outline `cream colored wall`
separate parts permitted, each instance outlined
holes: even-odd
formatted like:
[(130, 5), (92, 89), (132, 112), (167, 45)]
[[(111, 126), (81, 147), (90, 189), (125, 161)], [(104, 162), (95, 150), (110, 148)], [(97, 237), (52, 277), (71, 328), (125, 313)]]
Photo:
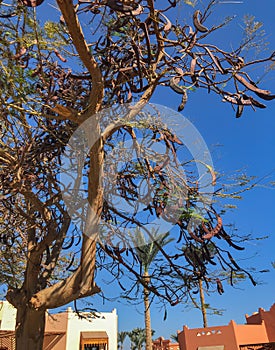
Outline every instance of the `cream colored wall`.
[(92, 318), (91, 321), (85, 319), (80, 319), (72, 310), (68, 310), (68, 322), (67, 333), (66, 350), (78, 350), (80, 342), (80, 333), (84, 331), (104, 331), (108, 334), (109, 342), (109, 350), (117, 350), (117, 317), (116, 308), (110, 313), (98, 313), (99, 318)]
[(1, 301), (0, 304), (0, 330), (13, 330), (15, 329), (16, 317), (16, 309), (7, 301)]
[[(65, 345), (65, 337), (55, 348), (59, 350), (79, 350), (80, 336), (81, 331), (104, 331), (108, 334), (109, 342), (109, 350), (117, 350), (117, 339), (118, 325), (116, 309), (109, 313), (98, 313), (98, 318), (91, 319), (91, 322), (86, 319), (80, 319), (75, 312), (73, 312), (71, 308), (68, 308), (67, 312), (47, 317), (46, 326), (46, 331), (50, 332), (53, 331), (66, 331), (66, 348)], [(0, 301), (0, 330), (15, 330), (16, 314), (16, 309), (6, 301)], [(67, 330), (66, 327), (66, 322), (67, 324)]]

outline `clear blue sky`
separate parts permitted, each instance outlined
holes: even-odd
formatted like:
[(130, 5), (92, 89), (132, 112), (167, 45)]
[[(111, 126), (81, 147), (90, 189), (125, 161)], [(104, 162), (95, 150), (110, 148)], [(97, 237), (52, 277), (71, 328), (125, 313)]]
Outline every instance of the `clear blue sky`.
[[(261, 178), (271, 173), (269, 180), (275, 180), (275, 163), (274, 159), (275, 149), (275, 101), (269, 103), (267, 110), (246, 110), (244, 114), (240, 119), (236, 119), (230, 105), (222, 103), (218, 97), (213, 94), (209, 95), (205, 93), (193, 93), (184, 111), (183, 115), (191, 120), (200, 132), (212, 151), (216, 170), (226, 174), (233, 174), (238, 170), (242, 169), (249, 175), (254, 175)], [(254, 241), (247, 245), (242, 258), (252, 258), (242, 263), (255, 267), (260, 270), (269, 268), (271, 272), (257, 276), (263, 281), (261, 285), (254, 287), (248, 281), (234, 288), (225, 285), (225, 293), (221, 296), (216, 293), (206, 298), (213, 307), (225, 309), (223, 316), (209, 316), (209, 325), (227, 324), (232, 318), (239, 323), (245, 322), (244, 313), (250, 314), (260, 307), (268, 309), (275, 301), (275, 270), (271, 266), (271, 261), (275, 261), (275, 221), (274, 204), (275, 194), (274, 190), (260, 187), (246, 193), (243, 200), (237, 203), (239, 209), (227, 215), (228, 222), (233, 222), (241, 233), (262, 236), (269, 235), (268, 239), (261, 241)], [(244, 0), (240, 3), (230, 4), (226, 1), (217, 8), (217, 12), (209, 20), (218, 23), (222, 18), (233, 14), (237, 14), (235, 28), (225, 29), (219, 34), (218, 39), (222, 45), (226, 45), (235, 43), (241, 20), (244, 14), (251, 14), (256, 16), (256, 20), (263, 22), (270, 48), (275, 50), (275, 24), (274, 20), (275, 0)], [(163, 322), (163, 310), (159, 309), (157, 305), (152, 305), (152, 328), (156, 331), (155, 336), (161, 336), (168, 337), (186, 324), (190, 327), (200, 327), (202, 324), (200, 312), (192, 309), (186, 310), (185, 306), (180, 304), (175, 307), (169, 307), (167, 320)], [(117, 301), (102, 304), (102, 300), (96, 297), (92, 301), (96, 309), (109, 312), (113, 308), (117, 308), (119, 317), (119, 330), (130, 330), (135, 327), (143, 327), (143, 320), (142, 305), (138, 306), (123, 305)], [(178, 98), (160, 91), (155, 97), (153, 101), (167, 106), (176, 109), (178, 105)], [(268, 76), (263, 80), (265, 88), (275, 91), (274, 71), (270, 80)], [(106, 297), (116, 296), (119, 291), (112, 285), (105, 288)], [(179, 10), (177, 16), (185, 16), (184, 10)], [(42, 4), (45, 10), (47, 4)], [(208, 2), (203, 0), (203, 4)]]
[[(226, 174), (232, 174), (241, 169), (249, 175), (254, 175), (261, 178), (271, 173), (269, 180), (275, 180), (275, 136), (275, 102), (270, 103), (267, 109), (255, 112), (248, 109), (240, 119), (236, 119), (230, 105), (222, 103), (216, 95), (204, 93), (197, 96), (195, 92), (190, 98), (183, 115), (191, 120), (200, 132), (211, 149), (216, 170)], [(275, 191), (260, 187), (244, 194), (244, 199), (237, 203), (238, 209), (226, 216), (228, 222), (233, 222), (241, 233), (262, 236), (269, 235), (269, 238), (263, 241), (254, 241), (247, 245), (242, 258), (252, 258), (242, 262), (249, 266), (253, 266), (260, 270), (269, 268), (271, 272), (256, 276), (263, 283), (254, 288), (248, 281), (233, 288), (225, 285), (225, 293), (221, 296), (216, 293), (206, 298), (213, 307), (225, 309), (223, 316), (209, 316), (209, 325), (227, 324), (232, 318), (239, 323), (245, 323), (244, 313), (252, 314), (260, 307), (267, 309), (275, 302), (275, 271), (271, 266), (271, 261), (275, 261), (275, 211)], [(244, 14), (254, 14), (257, 20), (264, 23), (264, 27), (270, 43), (270, 48), (275, 50), (275, 23), (272, 15), (275, 11), (275, 0), (244, 0), (242, 4), (224, 4), (220, 5), (214, 17), (216, 21), (232, 14), (238, 14), (235, 20), (237, 33), (239, 29), (239, 24)], [(186, 324), (190, 327), (202, 327), (200, 311), (192, 309), (186, 309), (183, 304), (168, 308), (168, 315), (167, 320), (163, 322), (163, 310), (159, 309), (157, 305), (152, 305), (152, 328), (156, 331), (155, 336), (161, 336), (168, 337)], [(119, 330), (130, 330), (135, 327), (143, 327), (142, 305), (138, 306), (124, 305), (118, 302), (107, 303), (101, 307), (105, 310), (115, 307), (119, 310)], [(154, 101), (176, 109), (178, 104), (178, 98), (173, 98), (171, 94), (167, 100), (167, 92), (161, 92), (155, 96)], [(230, 31), (224, 29), (218, 39), (223, 43), (235, 42), (234, 33), (231, 26)], [(274, 72), (271, 81), (268, 76), (263, 80), (263, 84), (275, 92)], [(111, 286), (105, 295), (111, 297), (115, 291)]]

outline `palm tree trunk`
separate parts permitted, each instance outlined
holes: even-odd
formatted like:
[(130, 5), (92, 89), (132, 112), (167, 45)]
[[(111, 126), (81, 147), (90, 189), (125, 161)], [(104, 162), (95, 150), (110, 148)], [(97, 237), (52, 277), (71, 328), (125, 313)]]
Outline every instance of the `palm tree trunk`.
[(203, 279), (199, 278), (199, 287), (200, 297), (201, 309), (203, 320), (203, 328), (208, 327), (207, 318), (206, 309), (204, 293), (202, 280)]
[[(150, 293), (146, 287), (144, 287), (144, 305), (145, 323), (146, 343), (146, 350), (152, 350), (152, 338), (151, 323), (150, 308), (150, 304), (149, 295)], [(147, 286), (149, 284), (150, 280), (150, 278), (147, 271), (144, 271), (144, 280)]]

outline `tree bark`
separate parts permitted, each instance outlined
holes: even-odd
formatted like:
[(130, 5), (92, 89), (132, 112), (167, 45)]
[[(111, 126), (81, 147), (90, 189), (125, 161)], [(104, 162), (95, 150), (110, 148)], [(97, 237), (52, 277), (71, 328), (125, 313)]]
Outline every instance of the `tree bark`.
[(200, 297), (201, 309), (203, 320), (203, 328), (208, 327), (207, 318), (205, 302), (204, 292), (203, 287), (202, 280), (200, 277), (199, 282), (199, 287)]
[[(144, 305), (145, 311), (144, 309), (145, 317), (145, 324), (146, 344), (146, 350), (152, 350), (152, 336), (151, 323), (150, 308), (150, 304), (149, 295), (150, 293), (148, 289), (146, 288), (144, 288)], [(147, 271), (145, 271), (144, 274), (145, 283), (148, 285), (150, 281), (150, 278)]]
[(16, 326), (16, 350), (42, 350), (43, 346), (43, 342), (45, 325), (45, 310), (40, 310), (38, 311), (29, 307), (27, 304), (24, 308), (24, 305), (17, 309)]

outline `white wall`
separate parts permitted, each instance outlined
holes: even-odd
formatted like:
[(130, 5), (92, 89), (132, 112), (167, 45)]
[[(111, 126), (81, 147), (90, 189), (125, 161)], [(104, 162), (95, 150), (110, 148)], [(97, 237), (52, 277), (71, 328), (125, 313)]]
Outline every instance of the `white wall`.
[(117, 350), (117, 334), (118, 330), (117, 321), (117, 317), (116, 308), (110, 313), (96, 313), (100, 317), (95, 317), (90, 320), (85, 319), (80, 319), (72, 310), (68, 310), (68, 318), (67, 337), (66, 350), (79, 350), (80, 338), (80, 333), (87, 331), (104, 331), (108, 334), (109, 342), (109, 350)]
[[(96, 314), (100, 317), (95, 317), (89, 320), (86, 318), (80, 319), (75, 312), (74, 313), (70, 307), (67, 311), (68, 314), (64, 313), (64, 317), (68, 317), (68, 321), (66, 334), (67, 338), (66, 345), (66, 350), (79, 350), (80, 342), (80, 333), (87, 331), (105, 331), (108, 336), (109, 350), (117, 350), (117, 341), (118, 323), (118, 319), (116, 309), (109, 313), (101, 312)], [(0, 301), (0, 330), (15, 330), (16, 314), (16, 310), (11, 304), (6, 301)]]
[(16, 317), (16, 309), (7, 301), (0, 301), (0, 330), (13, 330), (15, 329)]

